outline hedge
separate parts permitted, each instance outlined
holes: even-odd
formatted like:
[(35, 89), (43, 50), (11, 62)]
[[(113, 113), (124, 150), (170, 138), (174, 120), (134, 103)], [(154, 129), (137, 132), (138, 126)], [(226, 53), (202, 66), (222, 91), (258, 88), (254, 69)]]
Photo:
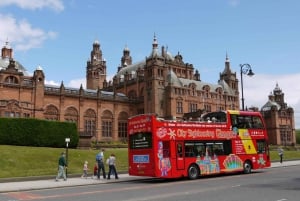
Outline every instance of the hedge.
[(7, 145), (29, 146), (44, 147), (66, 147), (65, 138), (70, 138), (69, 148), (73, 148), (77, 147), (79, 139), (77, 128), (75, 123), (63, 122), (42, 120), (36, 119), (14, 118), (0, 118), (0, 144)]

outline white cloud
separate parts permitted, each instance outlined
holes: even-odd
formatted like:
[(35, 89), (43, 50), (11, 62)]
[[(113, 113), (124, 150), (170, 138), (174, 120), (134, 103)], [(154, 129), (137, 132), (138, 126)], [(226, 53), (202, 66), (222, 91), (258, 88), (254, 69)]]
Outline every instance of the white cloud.
[(258, 103), (265, 103), (268, 101), (268, 97), (273, 91), (277, 84), (282, 91), (285, 95), (285, 101), (289, 105), (293, 105), (297, 104), (300, 100), (300, 96), (294, 92), (300, 91), (300, 85), (297, 85), (297, 80), (300, 80), (300, 74), (273, 75), (258, 74), (251, 77), (243, 76), (244, 93), (245, 103), (249, 106), (254, 105)]
[(49, 85), (60, 86), (61, 83), (55, 82), (57, 81), (49, 80), (45, 80), (45, 84)]
[(86, 79), (84, 78), (80, 78), (78, 79), (74, 79), (70, 81), (67, 85), (68, 87), (79, 88), (80, 88), (81, 84), (84, 89), (86, 88)]
[(6, 15), (0, 14), (0, 25), (1, 23), (0, 30), (1, 36), (0, 40), (1, 44), (5, 44), (4, 43), (7, 39), (14, 42), (14, 49), (17, 50), (21, 50), (23, 51), (28, 50), (33, 48), (37, 48), (41, 46), (45, 40), (55, 38), (57, 35), (57, 33), (50, 31), (47, 32), (39, 28), (34, 28), (30, 23), (23, 19), (18, 21), (12, 16), (10, 15)]
[[(300, 73), (296, 74), (287, 74), (277, 75), (255, 74), (253, 77), (243, 76), (245, 106), (249, 107), (254, 106), (258, 107), (259, 109), (268, 101), (268, 97), (275, 88), (277, 83), (280, 88), (284, 94), (284, 100), (286, 104), (294, 109), (295, 117), (295, 122), (296, 128), (300, 128), (300, 96), (298, 92), (300, 91), (300, 85), (297, 84), (300, 79)], [(241, 92), (240, 97), (241, 99)]]
[(14, 5), (19, 7), (23, 9), (27, 9), (34, 10), (38, 9), (49, 8), (56, 11), (60, 11), (64, 10), (64, 8), (63, 1), (61, 0), (1, 0), (0, 3), (0, 7), (9, 6)]

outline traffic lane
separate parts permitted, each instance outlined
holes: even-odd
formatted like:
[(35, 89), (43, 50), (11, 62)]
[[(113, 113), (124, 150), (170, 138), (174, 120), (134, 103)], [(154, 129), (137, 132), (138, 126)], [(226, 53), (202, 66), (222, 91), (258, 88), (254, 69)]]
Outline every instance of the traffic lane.
[(122, 200), (127, 201), (158, 200), (156, 201), (165, 200), (199, 200), (199, 197), (204, 200), (220, 200), (225, 201), (246, 200), (276, 200), (285, 199), (292, 200), (299, 197), (299, 192), (292, 187), (296, 185), (300, 186), (299, 179), (295, 178), (295, 174), (299, 172), (299, 166), (269, 169), (246, 175), (229, 175), (210, 177), (206, 177), (191, 181), (183, 179), (177, 180), (146, 180), (125, 182), (94, 185), (56, 189), (10, 193), (6, 195), (6, 199), (0, 199), (6, 201), (12, 198), (19, 200), (48, 200), (79, 201), (83, 200), (87, 201), (100, 200)]
[[(90, 201), (96, 200), (99, 201), (100, 196), (102, 200), (146, 200), (166, 198), (167, 199), (179, 195), (183, 192), (185, 188), (190, 188), (189, 186), (193, 187), (201, 180), (194, 180), (192, 181), (184, 179), (176, 180), (171, 180), (151, 179), (149, 180), (144, 180), (127, 182), (93, 185), (52, 189), (45, 190), (41, 190), (18, 192), (14, 192), (3, 194), (8, 197), (0, 200), (10, 200), (8, 201), (17, 200), (51, 200), (56, 201), (60, 200), (67, 201), (83, 201), (81, 200)], [(198, 188), (191, 190), (194, 191), (199, 192)], [(182, 190), (182, 186), (184, 187)]]

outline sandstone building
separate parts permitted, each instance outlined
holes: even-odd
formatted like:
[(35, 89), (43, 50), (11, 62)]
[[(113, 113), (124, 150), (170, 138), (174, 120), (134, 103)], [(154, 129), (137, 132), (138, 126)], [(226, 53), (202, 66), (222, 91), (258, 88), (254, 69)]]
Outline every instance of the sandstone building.
[(285, 145), (295, 145), (296, 143), (295, 123), (294, 120), (294, 109), (288, 106), (284, 99), (284, 94), (277, 83), (273, 91), (269, 96), (268, 102), (261, 108), (261, 112), (264, 117), (267, 127), (269, 138), (269, 142), (270, 144), (287, 146)]
[(99, 41), (92, 43), (92, 48), (86, 68), (86, 89), (65, 87), (63, 81), (59, 87), (45, 84), (45, 74), (39, 65), (31, 76), (22, 65), (13, 58), (13, 49), (9, 46), (8, 42), (3, 46), (0, 61), (0, 117), (16, 117), (35, 118), (59, 121), (71, 121), (77, 124), (80, 140), (80, 146), (89, 146), (92, 137), (98, 141), (127, 141), (127, 118), (140, 113), (155, 113), (161, 117), (173, 119), (181, 119), (185, 113), (201, 110), (210, 111), (230, 109), (239, 109), (239, 97), (238, 80), (235, 72), (231, 70), (229, 58), (226, 56), (224, 68), (215, 84), (203, 82), (200, 78), (200, 72), (191, 64), (184, 62), (183, 56), (179, 53), (174, 56), (163, 47), (159, 48), (155, 35), (152, 44), (149, 49), (149, 54), (143, 61), (133, 62), (129, 48), (125, 46), (121, 59), (121, 63), (117, 70), (118, 71), (111, 81), (107, 81), (107, 70), (106, 61), (103, 59)]

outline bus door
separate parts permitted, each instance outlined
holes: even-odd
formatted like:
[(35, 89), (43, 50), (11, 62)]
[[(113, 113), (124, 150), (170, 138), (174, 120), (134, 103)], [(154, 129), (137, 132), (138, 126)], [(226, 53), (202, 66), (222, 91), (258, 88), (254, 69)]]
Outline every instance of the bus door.
[(176, 144), (176, 163), (177, 169), (183, 169), (185, 168), (184, 163), (184, 158), (183, 149), (184, 145), (183, 147), (184, 144), (183, 141), (177, 141)]

